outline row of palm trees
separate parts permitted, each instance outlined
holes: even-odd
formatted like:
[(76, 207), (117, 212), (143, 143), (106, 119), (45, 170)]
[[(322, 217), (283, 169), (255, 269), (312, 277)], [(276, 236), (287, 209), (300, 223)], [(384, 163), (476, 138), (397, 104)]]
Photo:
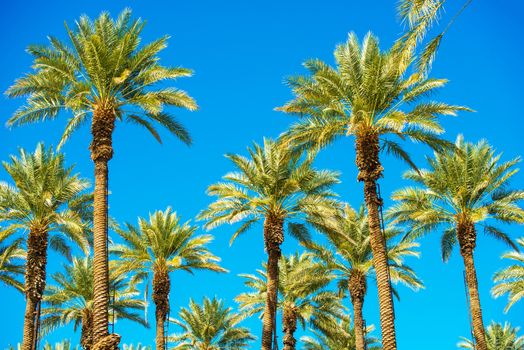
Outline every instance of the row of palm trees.
[[(502, 163), (488, 143), (470, 144), (459, 138), (455, 145), (440, 137), (444, 131), (439, 121), (441, 116), (452, 115), (469, 108), (427, 100), (428, 94), (445, 85), (446, 79), (429, 78), (430, 68), (441, 40), (447, 30), (422, 45), (442, 6), (442, 1), (403, 1), (399, 12), (408, 20), (408, 29), (387, 52), (380, 49), (378, 39), (369, 33), (361, 43), (354, 34), (335, 49), (335, 68), (317, 59), (304, 63), (310, 74), (288, 79), (295, 98), (278, 109), (286, 113), (298, 115), (300, 119), (276, 141), (267, 139), (249, 149), (249, 156), (227, 155), (237, 170), (224, 176), (224, 181), (210, 186), (208, 193), (218, 198), (198, 216), (208, 227), (242, 222), (232, 239), (247, 231), (257, 222), (263, 223), (264, 247), (268, 254), (263, 319), (262, 350), (272, 349), (276, 335), (276, 315), (279, 302), (281, 245), (286, 234), (296, 236), (313, 251), (328, 255), (329, 251), (313, 243), (309, 228), (314, 228), (339, 239), (348, 235), (343, 219), (355, 214), (345, 211), (330, 186), (338, 182), (338, 173), (313, 168), (314, 155), (341, 136), (354, 136), (358, 181), (363, 183), (369, 246), (366, 257), (373, 263), (346, 277), (351, 298), (357, 313), (363, 302), (367, 285), (363, 282), (372, 265), (378, 288), (382, 342), (385, 349), (397, 349), (391, 279), (405, 280), (417, 287), (421, 285), (412, 271), (392, 255), (381, 215), (383, 203), (376, 185), (382, 175), (381, 150), (401, 158), (415, 168), (405, 176), (418, 183), (418, 187), (401, 190), (393, 196), (399, 202), (385, 215), (392, 223), (402, 225), (409, 234), (403, 244), (413, 244), (412, 238), (447, 225), (443, 237), (443, 257), (447, 257), (457, 242), (464, 259), (476, 347), (481, 350), (487, 350), (473, 257), (477, 228), (513, 246), (508, 236), (490, 222), (523, 223), (524, 213), (518, 202), (524, 198), (524, 192), (509, 189), (508, 180), (516, 171), (516, 160)], [(66, 25), (69, 45), (51, 36), (49, 46), (29, 46), (28, 51), (34, 58), (32, 72), (17, 80), (7, 93), (11, 97), (27, 97), (26, 102), (7, 122), (13, 126), (56, 118), (63, 110), (71, 114), (59, 147), (85, 122), (90, 121), (92, 137), (90, 149), (95, 168), (94, 194), (86, 193), (86, 182), (62, 166), (64, 158), (40, 146), (32, 156), (24, 152), (5, 167), (17, 186), (3, 185), (0, 196), (2, 219), (11, 225), (8, 230), (24, 229), (28, 231), (25, 285), (26, 303), (23, 350), (32, 350), (45, 288), (47, 245), (70, 258), (71, 250), (65, 237), (69, 237), (86, 251), (93, 245), (92, 329), (93, 349), (115, 349), (120, 336), (108, 332), (110, 290), (107, 195), (108, 164), (113, 155), (112, 136), (117, 121), (126, 121), (143, 127), (160, 141), (154, 122), (164, 127), (185, 143), (191, 143), (190, 135), (164, 108), (170, 106), (194, 110), (198, 106), (187, 93), (157, 83), (191, 75), (189, 69), (165, 67), (159, 64), (158, 53), (165, 48), (167, 37), (143, 46), (138, 45), (144, 22), (132, 19), (130, 10), (125, 10), (115, 21), (106, 12), (93, 21), (84, 16), (71, 29)], [(216, 258), (204, 247), (210, 236), (192, 237), (195, 228), (188, 224), (180, 224), (175, 214), (169, 211), (153, 213), (149, 220), (140, 219), (138, 227), (128, 225), (116, 231), (127, 244), (112, 248), (122, 270), (134, 271), (137, 279), (152, 279), (157, 321), (157, 349), (164, 343), (163, 327), (169, 306), (169, 272), (178, 269), (207, 269), (221, 271)], [(430, 170), (418, 170), (402, 143), (408, 140), (428, 145), (437, 153), (428, 159)], [(172, 253), (188, 242), (195, 239), (200, 248), (181, 260), (170, 260)], [(294, 329), (296, 310), (292, 307), (284, 313), (287, 333)], [(55, 171), (63, 176), (50, 190), (35, 186), (37, 179), (46, 185)], [(24, 173), (15, 164), (26, 164), (31, 171), (27, 177), (17, 180)], [(362, 333), (361, 321), (355, 317), (355, 333)], [(286, 346), (295, 345), (292, 334), (286, 334)], [(49, 167), (42, 167), (47, 158), (55, 159)], [(172, 238), (174, 228), (184, 234)], [(357, 341), (360, 350), (364, 343), (360, 334)], [(348, 239), (346, 243), (355, 248), (357, 242)], [(157, 244), (159, 249), (143, 249)]]

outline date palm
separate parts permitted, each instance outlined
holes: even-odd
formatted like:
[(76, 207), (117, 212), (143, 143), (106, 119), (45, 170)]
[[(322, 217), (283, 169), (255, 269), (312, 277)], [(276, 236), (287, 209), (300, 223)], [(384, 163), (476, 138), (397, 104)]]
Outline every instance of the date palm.
[[(75, 332), (80, 326), (81, 330), (80, 344), (84, 350), (91, 350), (93, 345), (93, 260), (90, 256), (85, 258), (74, 258), (71, 264), (65, 265), (65, 271), (52, 274), (54, 284), (48, 286), (44, 294), (41, 325), (43, 332), (47, 333), (55, 329), (73, 323)], [(112, 324), (118, 319), (127, 319), (148, 326), (138, 311), (146, 309), (146, 302), (139, 298), (140, 293), (134, 283), (129, 283), (126, 275), (112, 268), (109, 278), (112, 301), (109, 309)]]
[(311, 160), (302, 161), (299, 153), (291, 151), (277, 142), (265, 138), (263, 146), (255, 145), (248, 149), (250, 158), (233, 154), (225, 155), (234, 164), (236, 171), (227, 174), (223, 177), (224, 181), (210, 186), (207, 191), (209, 195), (219, 198), (200, 214), (201, 219), (207, 220), (206, 227), (213, 228), (222, 224), (231, 224), (242, 222), (242, 224), (234, 234), (231, 241), (251, 228), (255, 224), (263, 220), (263, 232), (265, 248), (268, 256), (267, 264), (268, 268), (267, 288), (268, 292), (265, 304), (262, 335), (262, 350), (271, 350), (275, 331), (278, 279), (278, 263), (281, 256), (281, 245), (284, 240), (284, 224), (288, 222), (288, 232), (299, 237), (306, 238), (306, 226), (297, 220), (302, 219), (309, 213), (319, 211), (329, 211), (333, 203), (330, 187), (339, 181), (337, 174), (330, 171), (318, 171), (313, 168)]
[(465, 142), (460, 135), (456, 141), (456, 149), (439, 154), (435, 153), (433, 158), (428, 157), (429, 168), (421, 171), (408, 171), (404, 177), (413, 181), (419, 186), (405, 188), (394, 193), (393, 198), (400, 202), (391, 209), (390, 214), (398, 223), (407, 223), (410, 227), (409, 234), (413, 237), (441, 229), (443, 233), (441, 243), (443, 260), (447, 261), (454, 246), (459, 245), (464, 264), (475, 341), (479, 350), (487, 349), (474, 257), (474, 252), (477, 242), (477, 230), (482, 228), (484, 233), (501, 241), (516, 249), (514, 244), (507, 234), (493, 224), (497, 222), (507, 224), (524, 222), (524, 211), (519, 205), (519, 201), (524, 200), (524, 191), (511, 189), (508, 182), (518, 170), (515, 166), (519, 162), (519, 158), (504, 162), (500, 161), (501, 155), (496, 155), (494, 149), (485, 141), (481, 141), (476, 144)]
[(7, 286), (13, 287), (22, 292), (25, 290), (23, 284), (20, 280), (24, 273), (24, 261), (26, 256), (25, 251), (22, 247), (22, 239), (17, 239), (10, 241), (9, 240), (16, 231), (17, 230), (10, 229), (0, 230), (0, 281)]
[[(355, 350), (357, 349), (354, 329), (351, 328), (351, 323), (349, 317), (344, 317), (338, 321), (331, 320), (322, 324), (318, 325), (318, 329), (312, 330), (315, 337), (305, 336), (301, 337), (301, 341), (304, 345), (303, 350), (323, 350), (327, 349), (332, 350)], [(371, 350), (378, 350), (382, 349), (378, 340), (374, 337), (366, 336), (366, 349)], [(373, 331), (373, 327), (369, 326), (366, 330), (366, 334)]]
[(377, 183), (383, 173), (380, 156), (381, 150), (396, 156), (413, 166), (413, 162), (406, 150), (395, 138), (425, 144), (437, 150), (451, 146), (439, 136), (443, 131), (438, 118), (444, 115), (453, 115), (466, 108), (428, 100), (424, 97), (447, 84), (445, 79), (427, 78), (431, 62), (422, 59), (426, 54), (425, 50), (419, 56), (414, 46), (401, 39), (389, 51), (380, 51), (378, 38), (368, 33), (361, 45), (353, 32), (345, 43), (338, 45), (334, 53), (337, 67), (332, 67), (318, 59), (307, 60), (304, 65), (309, 72), (308, 76), (291, 77), (287, 82), (296, 97), (278, 110), (297, 115), (301, 118), (282, 137), (296, 147), (314, 152), (345, 136), (354, 136), (358, 174), (357, 180), (364, 183), (364, 197), (368, 212), (374, 268), (378, 282), (381, 328), (384, 347), (389, 350), (396, 350), (396, 337), (394, 321), (392, 296), (388, 277), (387, 254), (382, 238), (379, 211), (382, 201), (377, 190)]
[[(342, 316), (343, 308), (336, 293), (326, 290), (334, 276), (329, 273), (324, 264), (314, 258), (312, 254), (307, 253), (297, 254), (287, 257), (281, 256), (279, 266), (279, 298), (277, 307), (282, 313), (282, 326), (284, 333), (283, 350), (294, 350), (296, 346), (295, 332), (298, 323), (304, 328), (308, 325), (315, 326), (329, 319)], [(267, 266), (265, 263), (262, 270), (258, 270), (258, 275), (242, 274), (245, 279), (245, 285), (250, 288), (251, 292), (241, 294), (235, 299), (239, 303), (242, 311), (249, 315), (259, 314), (263, 318), (264, 307), (267, 291)]]
[[(319, 220), (325, 223), (317, 226), (326, 236), (330, 245), (325, 247), (314, 244), (308, 244), (308, 247), (326, 262), (328, 271), (335, 274), (340, 294), (344, 294), (348, 289), (353, 309), (353, 328), (355, 335), (355, 342), (356, 350), (365, 350), (366, 345), (365, 338), (365, 330), (363, 314), (363, 308), (368, 286), (368, 279), (372, 277), (373, 267), (373, 259), (369, 226), (364, 206), (360, 206), (358, 213), (346, 204), (342, 213), (331, 220)], [(419, 253), (415, 249), (419, 244), (407, 240), (401, 241), (397, 240), (403, 231), (389, 225), (385, 230), (385, 240), (389, 265), (389, 273), (392, 282), (401, 283), (415, 290), (423, 287), (422, 283), (411, 268), (403, 262), (405, 258), (411, 256), (418, 257)], [(393, 289), (394, 294), (397, 295), (396, 291)]]
[[(493, 322), (487, 327), (487, 334), (486, 332), (488, 350), (524, 350), (524, 336), (518, 336), (519, 327), (512, 327), (508, 322), (503, 325)], [(468, 339), (462, 338), (463, 339), (458, 345), (459, 348), (472, 349), (476, 349), (475, 343)]]
[(243, 319), (242, 315), (234, 312), (231, 307), (226, 307), (222, 301), (215, 298), (211, 299), (205, 297), (201, 306), (190, 299), (189, 308), (181, 308), (177, 318), (170, 320), (180, 328), (182, 332), (169, 336), (169, 341), (177, 344), (170, 349), (183, 350), (242, 350), (248, 348), (251, 341), (255, 339), (248, 329), (239, 325)]
[(508, 303), (505, 309), (505, 313), (517, 302), (524, 297), (524, 238), (517, 239), (517, 242), (520, 247), (521, 251), (513, 251), (505, 253), (502, 257), (516, 263), (499, 271), (498, 271), (493, 278), (495, 285), (492, 289), (492, 295), (497, 298), (506, 294), (508, 294)]
[(49, 45), (31, 45), (27, 50), (33, 57), (33, 71), (18, 80), (6, 91), (9, 97), (27, 97), (26, 103), (8, 120), (8, 126), (17, 126), (35, 122), (55, 119), (59, 114), (72, 115), (67, 124), (60, 145), (64, 143), (75, 130), (90, 122), (92, 139), (90, 146), (91, 158), (94, 163), (95, 186), (94, 193), (94, 257), (95, 291), (94, 326), (95, 338), (100, 340), (103, 348), (118, 344), (117, 336), (105, 338), (108, 334), (108, 311), (109, 295), (107, 249), (108, 195), (108, 162), (113, 156), (112, 138), (116, 122), (124, 121), (145, 128), (160, 142), (160, 136), (154, 125), (158, 124), (187, 144), (192, 141), (188, 133), (164, 108), (172, 106), (193, 110), (197, 108), (195, 101), (183, 91), (163, 85), (159, 86), (161, 82), (191, 75), (191, 71), (186, 68), (161, 66), (159, 62), (159, 54), (167, 45), (167, 36), (142, 46), (140, 37), (145, 23), (139, 19), (132, 19), (130, 10), (124, 10), (115, 21), (105, 11), (94, 21), (83, 15), (72, 30), (66, 25), (69, 43), (61, 41), (55, 37), (49, 37)]
[(0, 182), (0, 219), (8, 223), (8, 229), (17, 231), (26, 235), (26, 262), (24, 289), (26, 300), (23, 333), (23, 350), (33, 350), (35, 329), (39, 316), (37, 310), (42, 298), (46, 282), (47, 253), (48, 245), (68, 257), (71, 255), (71, 242), (75, 243), (86, 252), (89, 250), (88, 223), (91, 212), (91, 196), (84, 191), (88, 188), (88, 182), (73, 173), (73, 167), (66, 167), (64, 156), (39, 144), (33, 154), (20, 149), (20, 156), (10, 156), (10, 161), (3, 163), (4, 168), (11, 178), (14, 185)]
[(171, 286), (170, 273), (181, 270), (192, 273), (196, 270), (208, 270), (218, 272), (226, 272), (223, 268), (218, 265), (220, 259), (211, 253), (207, 247), (214, 237), (210, 235), (196, 235), (197, 227), (192, 225), (188, 222), (182, 224), (179, 217), (170, 207), (163, 211), (157, 211), (149, 215), (149, 219), (139, 218), (137, 227), (127, 223), (124, 229), (118, 229), (117, 232), (125, 243), (112, 246), (111, 252), (119, 259), (117, 270), (130, 271), (134, 280), (152, 280), (153, 290), (152, 298), (156, 308), (155, 314), (156, 318), (156, 350), (165, 350), (165, 332), (164, 327), (170, 307), (169, 296)]

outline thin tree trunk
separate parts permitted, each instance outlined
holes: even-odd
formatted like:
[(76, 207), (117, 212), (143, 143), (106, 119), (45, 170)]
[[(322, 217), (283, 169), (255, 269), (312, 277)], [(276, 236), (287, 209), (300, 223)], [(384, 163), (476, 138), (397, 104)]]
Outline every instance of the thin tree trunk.
[(283, 341), (284, 345), (284, 350), (295, 350), (296, 346), (296, 340), (294, 334), (297, 328), (297, 312), (295, 304), (285, 304), (283, 312), (283, 325), (284, 337)]
[(349, 290), (354, 313), (353, 319), (354, 321), (354, 326), (356, 350), (365, 350), (365, 332), (363, 318), (363, 308), (364, 300), (367, 288), (366, 275), (357, 270), (353, 270), (349, 278)]
[(108, 218), (107, 205), (107, 193), (108, 163), (104, 161), (95, 161), (95, 178), (94, 201), (94, 259), (93, 257), (94, 289), (93, 320), (93, 338), (97, 340), (106, 337), (108, 333), (109, 282), (108, 262), (107, 227)]
[(25, 275), (25, 283), (26, 305), (24, 318), (23, 341), (22, 350), (34, 350), (36, 336), (37, 316), (37, 305), (41, 302), (46, 283), (47, 246), (48, 244), (48, 234), (45, 229), (37, 228), (31, 228), (27, 242), (27, 261)]
[(156, 323), (156, 350), (165, 350), (165, 344), (166, 336), (164, 333), (165, 322), (169, 311), (169, 302), (170, 280), (167, 267), (155, 268), (153, 282), (153, 300), (156, 307), (155, 311)]
[(85, 350), (89, 350), (92, 348), (93, 344), (93, 317), (91, 313), (92, 312), (87, 311), (83, 313), (82, 322), (80, 342), (80, 343), (83, 349)]
[(268, 255), (267, 270), (267, 285), (266, 302), (263, 317), (262, 344), (262, 350), (271, 350), (274, 337), (276, 334), (276, 315), (278, 292), (279, 269), (278, 265), (281, 254), (280, 246), (283, 242), (284, 238), (283, 233), (283, 220), (281, 219), (268, 216), (264, 223), (264, 233), (265, 247)]
[(93, 274), (94, 278), (93, 297), (93, 339), (101, 345), (94, 344), (95, 348), (103, 350), (115, 345), (116, 337), (107, 338), (108, 334), (109, 288), (108, 255), (108, 248), (107, 244), (108, 236), (108, 205), (107, 201), (108, 187), (108, 162), (113, 157), (112, 140), (112, 134), (114, 129), (115, 111), (109, 106), (97, 106), (93, 113), (93, 119), (91, 127), (92, 141), (90, 147), (92, 159), (94, 163), (95, 171), (94, 206), (93, 220), (94, 242)]
[(394, 307), (392, 297), (389, 273), (387, 250), (384, 238), (381, 229), (379, 207), (382, 203), (378, 196), (376, 187), (377, 181), (382, 175), (383, 168), (380, 163), (379, 156), (379, 143), (378, 134), (372, 131), (365, 130), (357, 132), (356, 145), (356, 161), (359, 171), (358, 180), (364, 183), (364, 195), (367, 208), (370, 233), (370, 243), (373, 255), (373, 263), (377, 281), (379, 301), (380, 319), (383, 346), (384, 350), (397, 350), (395, 325), (394, 321)]
[(461, 253), (464, 262), (467, 286), (469, 296), (471, 317), (473, 325), (473, 334), (476, 344), (476, 350), (488, 350), (480, 300), (475, 266), (473, 253), (476, 245), (476, 233), (474, 225), (472, 224), (470, 220), (459, 220), (457, 230), (457, 234), (460, 246)]

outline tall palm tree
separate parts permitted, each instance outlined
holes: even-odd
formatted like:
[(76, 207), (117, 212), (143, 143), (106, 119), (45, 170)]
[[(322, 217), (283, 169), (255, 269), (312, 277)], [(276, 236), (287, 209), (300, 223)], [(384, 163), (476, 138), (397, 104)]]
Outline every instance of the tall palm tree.
[[(365, 338), (365, 330), (363, 314), (363, 307), (368, 286), (368, 279), (373, 271), (373, 259), (369, 226), (364, 206), (357, 212), (346, 204), (342, 213), (333, 220), (319, 220), (325, 224), (318, 225), (320, 230), (326, 235), (330, 246), (326, 247), (314, 244), (308, 244), (308, 247), (326, 262), (328, 271), (336, 275), (339, 291), (342, 295), (348, 289), (353, 309), (353, 328), (355, 335), (355, 342), (356, 350), (365, 350), (366, 345)], [(411, 268), (402, 261), (409, 256), (419, 257), (419, 253), (415, 249), (419, 244), (407, 240), (399, 241), (398, 237), (402, 234), (401, 230), (389, 225), (385, 230), (385, 239), (389, 264), (389, 272), (391, 280), (396, 283), (400, 282), (415, 290), (423, 287), (422, 283)]]
[[(518, 336), (519, 327), (512, 327), (507, 321), (504, 325), (493, 322), (487, 327), (487, 334), (486, 332), (488, 350), (524, 350), (524, 336)], [(459, 348), (472, 349), (476, 349), (474, 342), (466, 338), (462, 338), (463, 339), (458, 345)]]
[(502, 257), (515, 262), (515, 264), (498, 271), (493, 278), (495, 285), (492, 289), (492, 295), (497, 298), (508, 293), (508, 303), (505, 309), (505, 313), (517, 302), (524, 297), (524, 237), (516, 240), (522, 251), (512, 251), (505, 253)]
[(250, 159), (239, 155), (229, 154), (225, 156), (234, 163), (236, 171), (225, 175), (223, 181), (208, 187), (208, 194), (219, 198), (198, 216), (207, 221), (206, 228), (212, 228), (225, 223), (232, 224), (239, 222), (244, 222), (233, 236), (231, 241), (248, 230), (255, 224), (263, 220), (263, 231), (265, 248), (268, 258), (267, 296), (265, 306), (262, 335), (262, 350), (271, 350), (273, 341), (277, 300), (278, 274), (278, 264), (281, 254), (281, 245), (284, 240), (284, 224), (288, 221), (288, 233), (300, 237), (306, 235), (306, 225), (295, 220), (303, 218), (305, 214), (316, 211), (327, 211), (331, 207), (333, 194), (330, 190), (331, 186), (339, 181), (337, 174), (330, 171), (317, 171), (312, 166), (312, 160), (301, 161), (300, 152), (292, 152), (277, 142), (265, 138), (263, 146), (255, 145), (248, 149)]
[(234, 313), (231, 307), (226, 307), (222, 301), (215, 298), (211, 299), (205, 297), (201, 306), (190, 299), (189, 308), (181, 308), (177, 318), (169, 320), (181, 328), (182, 333), (171, 335), (168, 340), (177, 344), (171, 349), (182, 350), (241, 350), (246, 349), (250, 346), (250, 342), (256, 338), (250, 333), (249, 329), (238, 325), (243, 319), (242, 314)]
[[(301, 337), (301, 341), (304, 345), (303, 350), (323, 350), (327, 349), (334, 350), (355, 350), (357, 349), (354, 329), (351, 328), (351, 323), (349, 317), (344, 317), (338, 321), (332, 320), (319, 325), (318, 329), (312, 330), (315, 337), (305, 336)], [(366, 348), (369, 350), (381, 350), (382, 348), (378, 340), (374, 337), (366, 336)], [(366, 330), (366, 334), (373, 331), (373, 327), (369, 326)]]
[(64, 156), (56, 153), (39, 144), (33, 154), (20, 149), (20, 156), (10, 156), (10, 161), (3, 163), (4, 168), (11, 178), (14, 184), (0, 183), (0, 220), (7, 222), (9, 228), (26, 234), (27, 259), (24, 288), (26, 299), (23, 333), (23, 350), (33, 350), (35, 329), (39, 316), (37, 310), (42, 298), (46, 282), (47, 250), (48, 246), (70, 257), (71, 253), (70, 241), (74, 242), (86, 252), (89, 250), (88, 229), (87, 221), (90, 215), (91, 195), (85, 193), (89, 183), (72, 172), (74, 167), (66, 167)]
[[(73, 323), (75, 332), (79, 326), (81, 330), (80, 344), (84, 350), (91, 350), (93, 345), (93, 260), (90, 256), (85, 258), (74, 258), (71, 264), (65, 265), (65, 272), (59, 272), (52, 275), (55, 284), (48, 286), (43, 297), (42, 319), (41, 324), (43, 332), (47, 333), (59, 327)], [(138, 297), (140, 293), (134, 283), (129, 283), (126, 275), (112, 268), (109, 278), (111, 291), (113, 300), (110, 304), (111, 323), (115, 323), (119, 319), (127, 319), (148, 326), (142, 316), (137, 312), (146, 308), (146, 302)]]
[(196, 235), (197, 226), (192, 226), (189, 222), (181, 223), (179, 216), (168, 207), (165, 211), (157, 211), (149, 215), (149, 220), (142, 218), (138, 218), (138, 227), (127, 223), (125, 229), (118, 229), (117, 232), (124, 241), (123, 244), (114, 245), (111, 250), (119, 260), (120, 270), (131, 272), (136, 280), (152, 280), (153, 290), (152, 298), (156, 308), (155, 314), (156, 318), (156, 350), (165, 350), (165, 333), (164, 326), (170, 309), (169, 296), (171, 283), (169, 273), (180, 270), (191, 273), (195, 270), (208, 270), (218, 272), (227, 271), (218, 265), (219, 259), (208, 250), (207, 246), (214, 238), (210, 235)]
[(470, 310), (473, 323), (473, 332), (478, 350), (486, 350), (487, 346), (481, 308), (474, 258), (474, 251), (477, 241), (477, 229), (482, 228), (484, 232), (516, 249), (514, 244), (507, 234), (493, 224), (493, 222), (509, 223), (524, 222), (524, 211), (517, 203), (524, 198), (524, 191), (511, 189), (508, 182), (518, 170), (515, 165), (519, 162), (518, 158), (505, 162), (500, 161), (501, 155), (496, 155), (494, 150), (485, 140), (475, 144), (465, 142), (460, 135), (456, 141), (456, 150), (450, 150), (440, 154), (436, 153), (433, 158), (428, 157), (429, 170), (409, 171), (404, 176), (420, 186), (405, 188), (394, 193), (393, 198), (400, 202), (391, 209), (390, 214), (397, 222), (410, 224), (410, 236), (417, 236), (439, 229), (443, 229), (442, 242), (442, 256), (444, 261), (448, 260), (454, 246), (458, 243), (464, 263), (467, 286), (470, 302)]
[[(332, 280), (334, 276), (328, 272), (325, 265), (317, 260), (310, 253), (296, 254), (287, 257), (281, 256), (279, 266), (279, 299), (276, 308), (282, 312), (282, 324), (284, 335), (284, 350), (294, 350), (296, 346), (295, 332), (299, 323), (304, 328), (308, 325), (314, 326), (333, 318), (343, 316), (342, 307), (337, 294), (327, 290), (327, 286)], [(245, 274), (240, 276), (245, 277), (245, 284), (251, 291), (240, 295), (235, 299), (239, 303), (242, 311), (249, 315), (259, 314), (263, 318), (264, 307), (267, 291), (267, 266), (265, 263), (262, 270), (258, 270), (258, 275)]]
[(95, 339), (99, 339), (103, 348), (118, 344), (117, 335), (104, 339), (108, 334), (108, 311), (109, 295), (107, 249), (108, 195), (108, 162), (113, 157), (112, 135), (117, 121), (126, 121), (147, 129), (160, 143), (160, 136), (153, 123), (161, 125), (185, 143), (190, 145), (191, 139), (184, 127), (165, 111), (163, 107), (172, 106), (193, 110), (197, 108), (195, 101), (182, 90), (157, 85), (161, 82), (191, 75), (191, 70), (178, 67), (165, 67), (159, 64), (159, 52), (166, 48), (168, 36), (165, 36), (146, 45), (140, 45), (144, 21), (132, 19), (130, 10), (125, 9), (115, 21), (105, 11), (94, 21), (83, 15), (77, 22), (74, 29), (66, 28), (70, 44), (63, 42), (54, 37), (50, 37), (50, 46), (32, 45), (27, 50), (34, 58), (33, 71), (18, 80), (6, 91), (9, 97), (27, 96), (26, 104), (17, 110), (8, 121), (8, 125), (15, 126), (56, 118), (61, 111), (73, 114), (67, 124), (60, 145), (76, 130), (90, 120), (92, 139), (90, 146), (91, 158), (94, 163), (95, 186), (94, 209), (94, 250), (95, 296), (94, 325)]
[(24, 250), (22, 247), (23, 240), (20, 238), (12, 241), (8, 241), (12, 235), (17, 231), (13, 229), (0, 230), (0, 281), (6, 285), (13, 287), (22, 292), (24, 291), (24, 285), (19, 279), (24, 273), (24, 262), (26, 255)]
[(424, 60), (426, 48), (419, 56), (414, 44), (399, 39), (390, 51), (381, 51), (376, 37), (368, 33), (361, 46), (355, 34), (351, 33), (346, 43), (338, 45), (334, 53), (336, 64), (335, 68), (317, 59), (309, 60), (304, 64), (311, 75), (289, 78), (288, 83), (296, 97), (277, 110), (297, 115), (301, 118), (283, 135), (284, 139), (301, 149), (306, 149), (314, 152), (345, 136), (354, 136), (359, 181), (364, 183), (364, 197), (368, 212), (374, 266), (378, 281), (381, 328), (384, 347), (388, 350), (396, 350), (396, 340), (392, 296), (388, 277), (387, 254), (380, 228), (380, 210), (382, 202), (376, 185), (383, 173), (380, 157), (381, 150), (396, 156), (413, 166), (413, 161), (401, 144), (394, 140), (395, 136), (402, 140), (406, 139), (428, 145), (437, 150), (449, 147), (449, 143), (438, 137), (443, 131), (438, 119), (443, 115), (455, 115), (457, 111), (466, 108), (423, 99), (430, 94), (447, 83), (445, 79), (428, 78), (431, 61)]

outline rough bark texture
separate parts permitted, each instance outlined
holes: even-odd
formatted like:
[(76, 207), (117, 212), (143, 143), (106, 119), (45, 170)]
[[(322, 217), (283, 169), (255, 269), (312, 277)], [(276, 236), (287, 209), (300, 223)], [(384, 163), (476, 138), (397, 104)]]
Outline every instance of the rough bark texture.
[(112, 108), (106, 106), (95, 108), (91, 127), (92, 141), (90, 148), (91, 154), (95, 167), (94, 210), (94, 221), (93, 225), (94, 235), (94, 261), (93, 265), (94, 275), (94, 297), (93, 320), (93, 338), (97, 343), (93, 348), (103, 350), (110, 350), (119, 338), (114, 336), (108, 337), (109, 279), (108, 266), (107, 243), (108, 234), (107, 230), (108, 216), (108, 205), (107, 201), (108, 185), (108, 162), (113, 157), (112, 138), (115, 121), (115, 112)]
[(263, 318), (262, 345), (262, 350), (272, 350), (273, 337), (276, 335), (275, 325), (276, 327), (276, 312), (277, 306), (279, 269), (278, 264), (281, 255), (281, 251), (280, 247), (284, 240), (283, 223), (283, 219), (267, 216), (264, 225), (264, 234), (265, 248), (268, 254), (267, 273), (267, 290), (266, 301)]
[(294, 334), (297, 328), (297, 309), (295, 305), (290, 303), (284, 305), (283, 318), (283, 327), (284, 337), (283, 341), (284, 345), (284, 350), (295, 350), (296, 346), (296, 340)]
[(382, 334), (383, 350), (397, 350), (394, 318), (394, 307), (392, 298), (386, 245), (381, 230), (379, 208), (382, 204), (381, 199), (378, 197), (376, 184), (378, 179), (382, 176), (383, 169), (380, 163), (379, 156), (379, 141), (378, 134), (369, 130), (358, 130), (356, 137), (356, 164), (359, 170), (358, 181), (364, 182), (364, 190), (365, 202), (367, 207), (370, 232), (370, 243), (373, 255), (373, 263), (376, 275), (378, 288), (381, 330)]
[(166, 319), (169, 312), (169, 302), (170, 284), (170, 280), (167, 268), (166, 266), (155, 267), (153, 282), (153, 293), (152, 297), (156, 307), (155, 313), (156, 319), (156, 350), (165, 350), (165, 339), (164, 328)]
[(351, 272), (349, 279), (349, 291), (354, 312), (354, 324), (355, 338), (356, 350), (365, 350), (365, 332), (363, 318), (363, 309), (364, 299), (366, 294), (367, 288), (367, 283), (365, 274), (359, 271), (355, 270)]
[(82, 317), (82, 324), (80, 342), (81, 345), (84, 350), (91, 350), (93, 346), (93, 316), (91, 311), (85, 311)]
[(37, 307), (41, 300), (45, 289), (46, 281), (47, 248), (48, 242), (48, 234), (46, 229), (38, 228), (31, 228), (27, 242), (27, 262), (25, 274), (25, 286), (26, 306), (24, 318), (23, 341), (22, 350), (34, 350), (37, 333)]
[(459, 218), (457, 228), (457, 235), (460, 247), (460, 251), (463, 258), (465, 269), (467, 286), (470, 302), (470, 309), (473, 328), (473, 335), (475, 339), (477, 350), (488, 350), (481, 308), (476, 271), (473, 254), (476, 243), (476, 233), (474, 225), (470, 220), (463, 218)]

